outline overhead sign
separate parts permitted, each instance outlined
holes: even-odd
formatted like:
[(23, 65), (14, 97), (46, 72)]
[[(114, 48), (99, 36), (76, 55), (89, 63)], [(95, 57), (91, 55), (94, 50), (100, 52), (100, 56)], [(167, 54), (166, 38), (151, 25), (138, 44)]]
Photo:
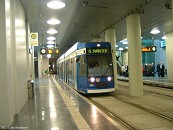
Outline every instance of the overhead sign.
[(40, 54), (58, 54), (59, 53), (59, 49), (55, 48), (47, 48), (44, 47), (40, 48)]
[(87, 54), (110, 54), (111, 50), (110, 52), (110, 48), (90, 48), (88, 49), (87, 50)]
[(55, 49), (55, 53), (58, 54), (59, 53), (59, 49)]
[(146, 47), (142, 48), (142, 52), (156, 52), (157, 48), (156, 50), (156, 46), (152, 46), (150, 47)]
[(38, 33), (30, 33), (30, 45), (33, 46), (38, 46)]
[(53, 49), (48, 49), (47, 53), (50, 54), (54, 53), (53, 52)]
[(41, 48), (40, 51), (41, 54), (46, 54), (46, 49), (45, 48)]

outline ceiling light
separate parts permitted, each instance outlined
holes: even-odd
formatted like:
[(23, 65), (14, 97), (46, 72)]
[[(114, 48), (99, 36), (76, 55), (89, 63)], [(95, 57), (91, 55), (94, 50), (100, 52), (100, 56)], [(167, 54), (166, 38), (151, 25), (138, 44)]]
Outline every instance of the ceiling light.
[(48, 41), (47, 44), (54, 44), (56, 42), (52, 41)]
[(53, 48), (55, 46), (53, 45), (47, 45), (48, 48)]
[(47, 54), (47, 58), (51, 58), (51, 54)]
[(60, 9), (66, 6), (66, 4), (62, 2), (58, 1), (52, 1), (46, 4), (49, 8), (54, 9)]
[(128, 47), (124, 47), (127, 49), (128, 49)]
[(120, 51), (124, 50), (121, 46), (118, 50)]
[(51, 29), (46, 32), (49, 34), (54, 34), (58, 33), (58, 31), (53, 29)]
[(57, 38), (53, 37), (48, 37), (47, 40), (55, 40)]
[(51, 19), (46, 22), (51, 25), (56, 25), (61, 23), (62, 22), (57, 19)]
[(128, 44), (128, 42), (127, 38), (124, 38), (124, 39), (119, 42), (122, 42), (124, 44)]
[(166, 38), (165, 34), (162, 38), (163, 39), (165, 40)]
[(114, 46), (117, 47), (118, 47), (118, 45)]
[(157, 34), (161, 32), (157, 29), (155, 29), (150, 32), (152, 34)]
[(128, 41), (124, 41), (123, 44), (128, 44)]

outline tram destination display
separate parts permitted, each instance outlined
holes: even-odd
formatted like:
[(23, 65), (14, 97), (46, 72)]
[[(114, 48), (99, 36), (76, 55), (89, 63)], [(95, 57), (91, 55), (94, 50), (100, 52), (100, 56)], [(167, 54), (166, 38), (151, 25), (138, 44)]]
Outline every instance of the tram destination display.
[(110, 54), (111, 52), (111, 48), (88, 48), (87, 50), (87, 54)]

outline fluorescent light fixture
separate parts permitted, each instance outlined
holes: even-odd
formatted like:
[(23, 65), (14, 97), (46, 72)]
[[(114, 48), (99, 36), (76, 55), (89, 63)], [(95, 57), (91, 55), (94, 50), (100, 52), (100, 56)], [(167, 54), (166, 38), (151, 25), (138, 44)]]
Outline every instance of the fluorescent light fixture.
[(120, 51), (124, 50), (121, 46), (118, 50)]
[(54, 40), (57, 38), (53, 37), (48, 37), (47, 40), (51, 40), (49, 41)]
[(166, 38), (165, 34), (162, 38), (163, 39), (165, 40)]
[(55, 127), (51, 128), (51, 130), (59, 130), (59, 128), (58, 127)]
[(124, 47), (127, 49), (128, 49), (128, 47)]
[(49, 34), (54, 34), (58, 33), (58, 31), (54, 29), (51, 29), (46, 32)]
[(51, 25), (56, 25), (61, 23), (62, 22), (57, 19), (51, 19), (46, 22)]
[(150, 32), (152, 34), (157, 34), (161, 32), (157, 29), (155, 29)]
[(128, 41), (124, 41), (123, 44), (128, 44)]
[(127, 38), (124, 38), (124, 39), (119, 42), (122, 42), (124, 44), (128, 44)]
[(51, 54), (47, 54), (47, 58), (51, 58)]
[(55, 42), (51, 40), (52, 41), (48, 41), (47, 44), (54, 44)]
[(53, 48), (55, 46), (53, 45), (47, 45), (48, 48)]
[(114, 46), (117, 47), (118, 47), (118, 45)]
[(62, 2), (58, 1), (52, 1), (46, 4), (49, 8), (54, 9), (60, 9), (66, 6), (66, 4)]

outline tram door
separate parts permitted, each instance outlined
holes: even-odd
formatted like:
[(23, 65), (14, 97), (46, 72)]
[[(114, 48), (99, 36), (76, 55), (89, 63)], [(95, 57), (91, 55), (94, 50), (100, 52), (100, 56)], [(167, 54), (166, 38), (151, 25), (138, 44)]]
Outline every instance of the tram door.
[(77, 85), (79, 90), (81, 90), (86, 91), (87, 81), (87, 75), (86, 60), (86, 56), (82, 55), (81, 56), (76, 59), (78, 59), (77, 66)]
[(65, 81), (68, 85), (69, 82), (69, 60), (65, 62)]

